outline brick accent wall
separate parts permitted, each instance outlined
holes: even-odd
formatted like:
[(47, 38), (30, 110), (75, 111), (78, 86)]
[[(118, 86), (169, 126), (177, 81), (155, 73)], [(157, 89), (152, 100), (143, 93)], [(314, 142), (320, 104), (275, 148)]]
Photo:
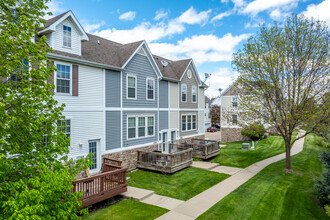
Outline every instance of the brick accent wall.
[(242, 136), (241, 133), (241, 128), (221, 128), (221, 142), (232, 142), (247, 141), (251, 140), (250, 138)]
[(113, 153), (102, 155), (102, 157), (107, 157), (119, 160), (123, 161), (122, 162), (122, 166), (128, 168), (128, 171), (136, 169), (137, 159), (137, 151), (153, 151), (158, 149), (158, 145), (156, 144), (157, 145), (152, 145), (138, 148), (126, 150), (121, 151)]

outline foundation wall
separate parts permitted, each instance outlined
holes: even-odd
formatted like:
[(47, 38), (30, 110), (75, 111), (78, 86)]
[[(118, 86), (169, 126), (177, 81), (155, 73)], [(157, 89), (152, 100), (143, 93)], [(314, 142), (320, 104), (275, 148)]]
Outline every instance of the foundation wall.
[(221, 128), (221, 142), (234, 142), (247, 141), (251, 140), (250, 138), (242, 136), (241, 133), (241, 129), (243, 128)]

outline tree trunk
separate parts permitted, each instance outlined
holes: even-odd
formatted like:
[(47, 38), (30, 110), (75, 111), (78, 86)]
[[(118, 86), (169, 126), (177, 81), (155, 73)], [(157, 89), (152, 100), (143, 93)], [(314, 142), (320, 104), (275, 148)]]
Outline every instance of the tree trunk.
[(292, 172), (291, 165), (291, 151), (290, 140), (285, 140), (286, 154), (286, 171), (288, 172)]

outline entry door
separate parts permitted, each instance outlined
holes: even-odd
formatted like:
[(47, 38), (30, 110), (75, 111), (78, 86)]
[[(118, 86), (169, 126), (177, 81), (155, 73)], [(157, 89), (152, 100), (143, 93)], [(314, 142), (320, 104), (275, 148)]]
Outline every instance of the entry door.
[(162, 135), (162, 153), (169, 153), (168, 148), (168, 132), (163, 132)]
[(89, 141), (89, 153), (93, 153), (93, 155), (92, 159), (93, 163), (91, 167), (89, 168), (91, 171), (95, 171), (99, 170), (98, 164), (99, 164), (98, 158), (99, 159), (98, 145), (97, 141)]

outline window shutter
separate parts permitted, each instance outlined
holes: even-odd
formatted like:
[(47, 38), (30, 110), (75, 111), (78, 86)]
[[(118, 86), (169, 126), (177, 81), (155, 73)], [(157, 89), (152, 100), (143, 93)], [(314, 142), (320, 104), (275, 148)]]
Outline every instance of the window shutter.
[(79, 70), (78, 65), (72, 65), (72, 96), (78, 96), (78, 91), (79, 87), (78, 82), (78, 77), (79, 73), (78, 75)]
[[(49, 80), (48, 78), (47, 83), (52, 84), (54, 84), (54, 71), (50, 77), (49, 75)], [(51, 62), (49, 65), (47, 60), (47, 67), (50, 67), (54, 65), (54, 61), (51, 61)], [(54, 91), (55, 90), (51, 90), (52, 94)]]

